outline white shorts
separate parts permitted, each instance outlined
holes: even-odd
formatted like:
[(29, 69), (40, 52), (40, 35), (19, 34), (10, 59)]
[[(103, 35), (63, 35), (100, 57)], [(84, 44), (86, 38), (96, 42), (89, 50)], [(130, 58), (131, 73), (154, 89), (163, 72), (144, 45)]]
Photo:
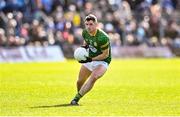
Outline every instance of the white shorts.
[(88, 70), (92, 71), (99, 65), (103, 65), (107, 70), (108, 66), (108, 63), (107, 63), (103, 61), (91, 61), (93, 62), (84, 63), (83, 66), (85, 66)]

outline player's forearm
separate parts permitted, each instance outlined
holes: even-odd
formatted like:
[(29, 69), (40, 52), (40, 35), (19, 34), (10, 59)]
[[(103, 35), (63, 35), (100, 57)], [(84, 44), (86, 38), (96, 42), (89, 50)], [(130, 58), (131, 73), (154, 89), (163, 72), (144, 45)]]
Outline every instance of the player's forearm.
[(109, 55), (109, 52), (104, 52), (106, 53), (103, 53), (91, 59), (94, 61), (98, 61), (106, 59)]

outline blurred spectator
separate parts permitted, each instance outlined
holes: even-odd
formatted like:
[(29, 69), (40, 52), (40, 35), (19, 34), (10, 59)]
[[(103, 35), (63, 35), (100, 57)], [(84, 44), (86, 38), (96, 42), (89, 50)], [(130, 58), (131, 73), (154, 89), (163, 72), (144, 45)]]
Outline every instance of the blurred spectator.
[(0, 46), (5, 46), (6, 44), (7, 39), (6, 38), (4, 29), (0, 28)]

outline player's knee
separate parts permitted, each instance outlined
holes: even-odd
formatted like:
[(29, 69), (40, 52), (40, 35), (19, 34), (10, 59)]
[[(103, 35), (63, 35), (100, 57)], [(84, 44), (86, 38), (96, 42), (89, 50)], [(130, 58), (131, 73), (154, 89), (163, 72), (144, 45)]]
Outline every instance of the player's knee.
[(94, 74), (92, 77), (92, 78), (94, 81), (94, 82), (102, 76), (98, 74)]
[(100, 73), (96, 73), (98, 74), (95, 74), (95, 76), (97, 79), (103, 76), (104, 75)]

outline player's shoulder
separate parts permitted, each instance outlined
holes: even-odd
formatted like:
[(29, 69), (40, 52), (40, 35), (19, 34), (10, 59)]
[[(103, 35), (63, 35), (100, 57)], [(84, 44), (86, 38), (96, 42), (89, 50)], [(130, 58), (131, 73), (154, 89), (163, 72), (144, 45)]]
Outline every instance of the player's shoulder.
[(100, 42), (103, 41), (109, 41), (109, 37), (108, 34), (101, 29), (98, 29), (98, 39)]
[(102, 29), (98, 29), (99, 33), (100, 36), (109, 38), (108, 34), (104, 31)]

